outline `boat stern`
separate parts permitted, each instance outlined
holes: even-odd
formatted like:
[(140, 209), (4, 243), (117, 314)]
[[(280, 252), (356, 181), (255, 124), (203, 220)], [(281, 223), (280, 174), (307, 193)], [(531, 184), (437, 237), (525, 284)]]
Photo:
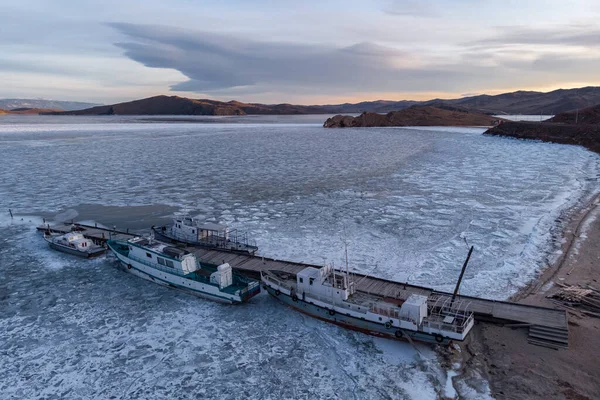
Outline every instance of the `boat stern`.
[(250, 282), (249, 282), (246, 288), (242, 290), (241, 295), (242, 302), (246, 302), (248, 301), (253, 297), (257, 295), (261, 292), (260, 283), (257, 281), (252, 281)]

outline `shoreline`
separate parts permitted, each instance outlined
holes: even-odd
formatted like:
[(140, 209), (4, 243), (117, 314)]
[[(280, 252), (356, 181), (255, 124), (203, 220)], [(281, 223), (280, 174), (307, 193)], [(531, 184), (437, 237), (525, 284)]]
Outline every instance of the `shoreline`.
[(596, 366), (600, 352), (600, 342), (594, 339), (600, 336), (600, 319), (590, 316), (568, 307), (562, 307), (547, 297), (558, 291), (565, 284), (586, 286), (590, 285), (596, 289), (600, 289), (600, 190), (566, 214), (567, 221), (560, 236), (562, 253), (531, 282), (509, 297), (509, 301), (566, 310), (569, 327), (569, 348), (557, 350), (527, 343), (528, 327), (506, 326), (484, 323), (477, 323), (469, 339), (459, 345), (459, 350), (448, 353), (441, 352), (441, 356), (451, 360), (456, 358), (462, 365), (460, 373), (456, 378), (469, 386), (482, 390), (482, 379), (486, 379), (490, 393), (495, 399), (563, 399), (592, 400), (600, 391), (600, 369)]
[(567, 221), (561, 232), (560, 239), (565, 240), (560, 246), (561, 253), (555, 261), (540, 273), (538, 277), (509, 297), (508, 300), (518, 303), (528, 297), (536, 294), (545, 286), (551, 282), (568, 263), (569, 259), (577, 249), (577, 245), (583, 245), (581, 236), (584, 226), (594, 212), (598, 210), (600, 203), (600, 190), (591, 195), (587, 200), (580, 204), (565, 212)]

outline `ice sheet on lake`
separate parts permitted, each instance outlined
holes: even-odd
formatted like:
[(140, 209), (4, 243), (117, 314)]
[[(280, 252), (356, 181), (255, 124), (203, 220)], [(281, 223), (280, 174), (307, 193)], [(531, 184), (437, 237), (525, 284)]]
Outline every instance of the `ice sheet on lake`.
[[(376, 275), (451, 290), (468, 249), (465, 240), (476, 249), (463, 283), (463, 293), (505, 299), (555, 256), (563, 212), (584, 199), (597, 185), (600, 157), (578, 147), (481, 136), (477, 130), (354, 129), (326, 131), (317, 125), (229, 124), (104, 124), (90, 123), (0, 125), (0, 204), (20, 214), (59, 213), (85, 203), (125, 207), (157, 204), (174, 206), (251, 232), (264, 255), (315, 263), (331, 262), (343, 266), (343, 241), (348, 241), (351, 268)], [(399, 342), (384, 346), (366, 335), (354, 333), (293, 313), (264, 295), (244, 307), (225, 307), (142, 281), (114, 268), (114, 261), (104, 259), (85, 261), (50, 251), (32, 228), (2, 220), (0, 270), (0, 328), (9, 339), (0, 344), (0, 392), (19, 398), (45, 397), (210, 398), (435, 398), (445, 387), (446, 377), (434, 363), (416, 360), (412, 348)]]

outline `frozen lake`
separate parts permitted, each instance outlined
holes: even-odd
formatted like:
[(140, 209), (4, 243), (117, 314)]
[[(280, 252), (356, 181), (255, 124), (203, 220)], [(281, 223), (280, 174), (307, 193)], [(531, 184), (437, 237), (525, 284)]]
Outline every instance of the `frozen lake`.
[[(251, 232), (263, 255), (313, 263), (343, 263), (344, 240), (348, 242), (351, 268), (386, 278), (451, 290), (468, 249), (467, 244), (476, 246), (460, 292), (498, 299), (509, 297), (555, 257), (566, 212), (591, 195), (600, 174), (600, 157), (579, 147), (482, 136), (483, 129), (451, 128), (322, 129), (323, 116), (218, 118), (166, 119), (114, 117), (8, 117), (0, 118), (0, 202), (3, 206), (0, 259), (0, 328), (7, 338), (0, 343), (0, 392), (16, 398), (150, 398), (391, 398), (434, 399), (447, 383), (432, 352), (425, 346), (423, 360), (406, 344), (376, 339), (307, 318), (283, 307), (267, 296), (258, 296), (248, 306), (232, 307), (219, 305), (143, 281), (115, 269), (113, 258), (83, 261), (48, 250), (32, 228), (41, 216), (93, 220), (123, 228), (148, 228), (151, 224), (166, 223), (171, 212), (184, 211)], [(20, 216), (12, 223), (7, 215), (8, 207)]]

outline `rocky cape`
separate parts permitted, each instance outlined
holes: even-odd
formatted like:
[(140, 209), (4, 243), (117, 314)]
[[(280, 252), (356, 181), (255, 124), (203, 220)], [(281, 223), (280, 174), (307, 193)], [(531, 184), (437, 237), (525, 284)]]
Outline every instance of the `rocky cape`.
[(583, 146), (590, 150), (600, 154), (600, 104), (595, 106), (580, 110), (571, 112), (561, 113), (546, 121), (540, 122), (505, 122), (486, 131), (484, 134), (502, 136), (507, 136), (522, 139), (531, 139), (555, 143), (579, 145)]
[(0, 109), (7, 111), (13, 111), (16, 109), (38, 109), (42, 111), (62, 111), (77, 110), (97, 106), (100, 104), (93, 103), (69, 101), (50, 100), (38, 99), (25, 99), (5, 98), (0, 100)]
[(29, 115), (33, 115), (46, 114), (51, 113), (60, 112), (60, 110), (53, 109), (37, 108), (16, 108), (8, 110), (2, 109), (0, 109), (0, 114), (8, 114)]
[(472, 112), (463, 108), (444, 106), (412, 106), (404, 110), (391, 112), (384, 115), (375, 113), (365, 112), (356, 117), (345, 115), (337, 115), (326, 120), (323, 126), (327, 128), (362, 127), (383, 127), (406, 126), (492, 126), (497, 124), (501, 119), (480, 113)]

